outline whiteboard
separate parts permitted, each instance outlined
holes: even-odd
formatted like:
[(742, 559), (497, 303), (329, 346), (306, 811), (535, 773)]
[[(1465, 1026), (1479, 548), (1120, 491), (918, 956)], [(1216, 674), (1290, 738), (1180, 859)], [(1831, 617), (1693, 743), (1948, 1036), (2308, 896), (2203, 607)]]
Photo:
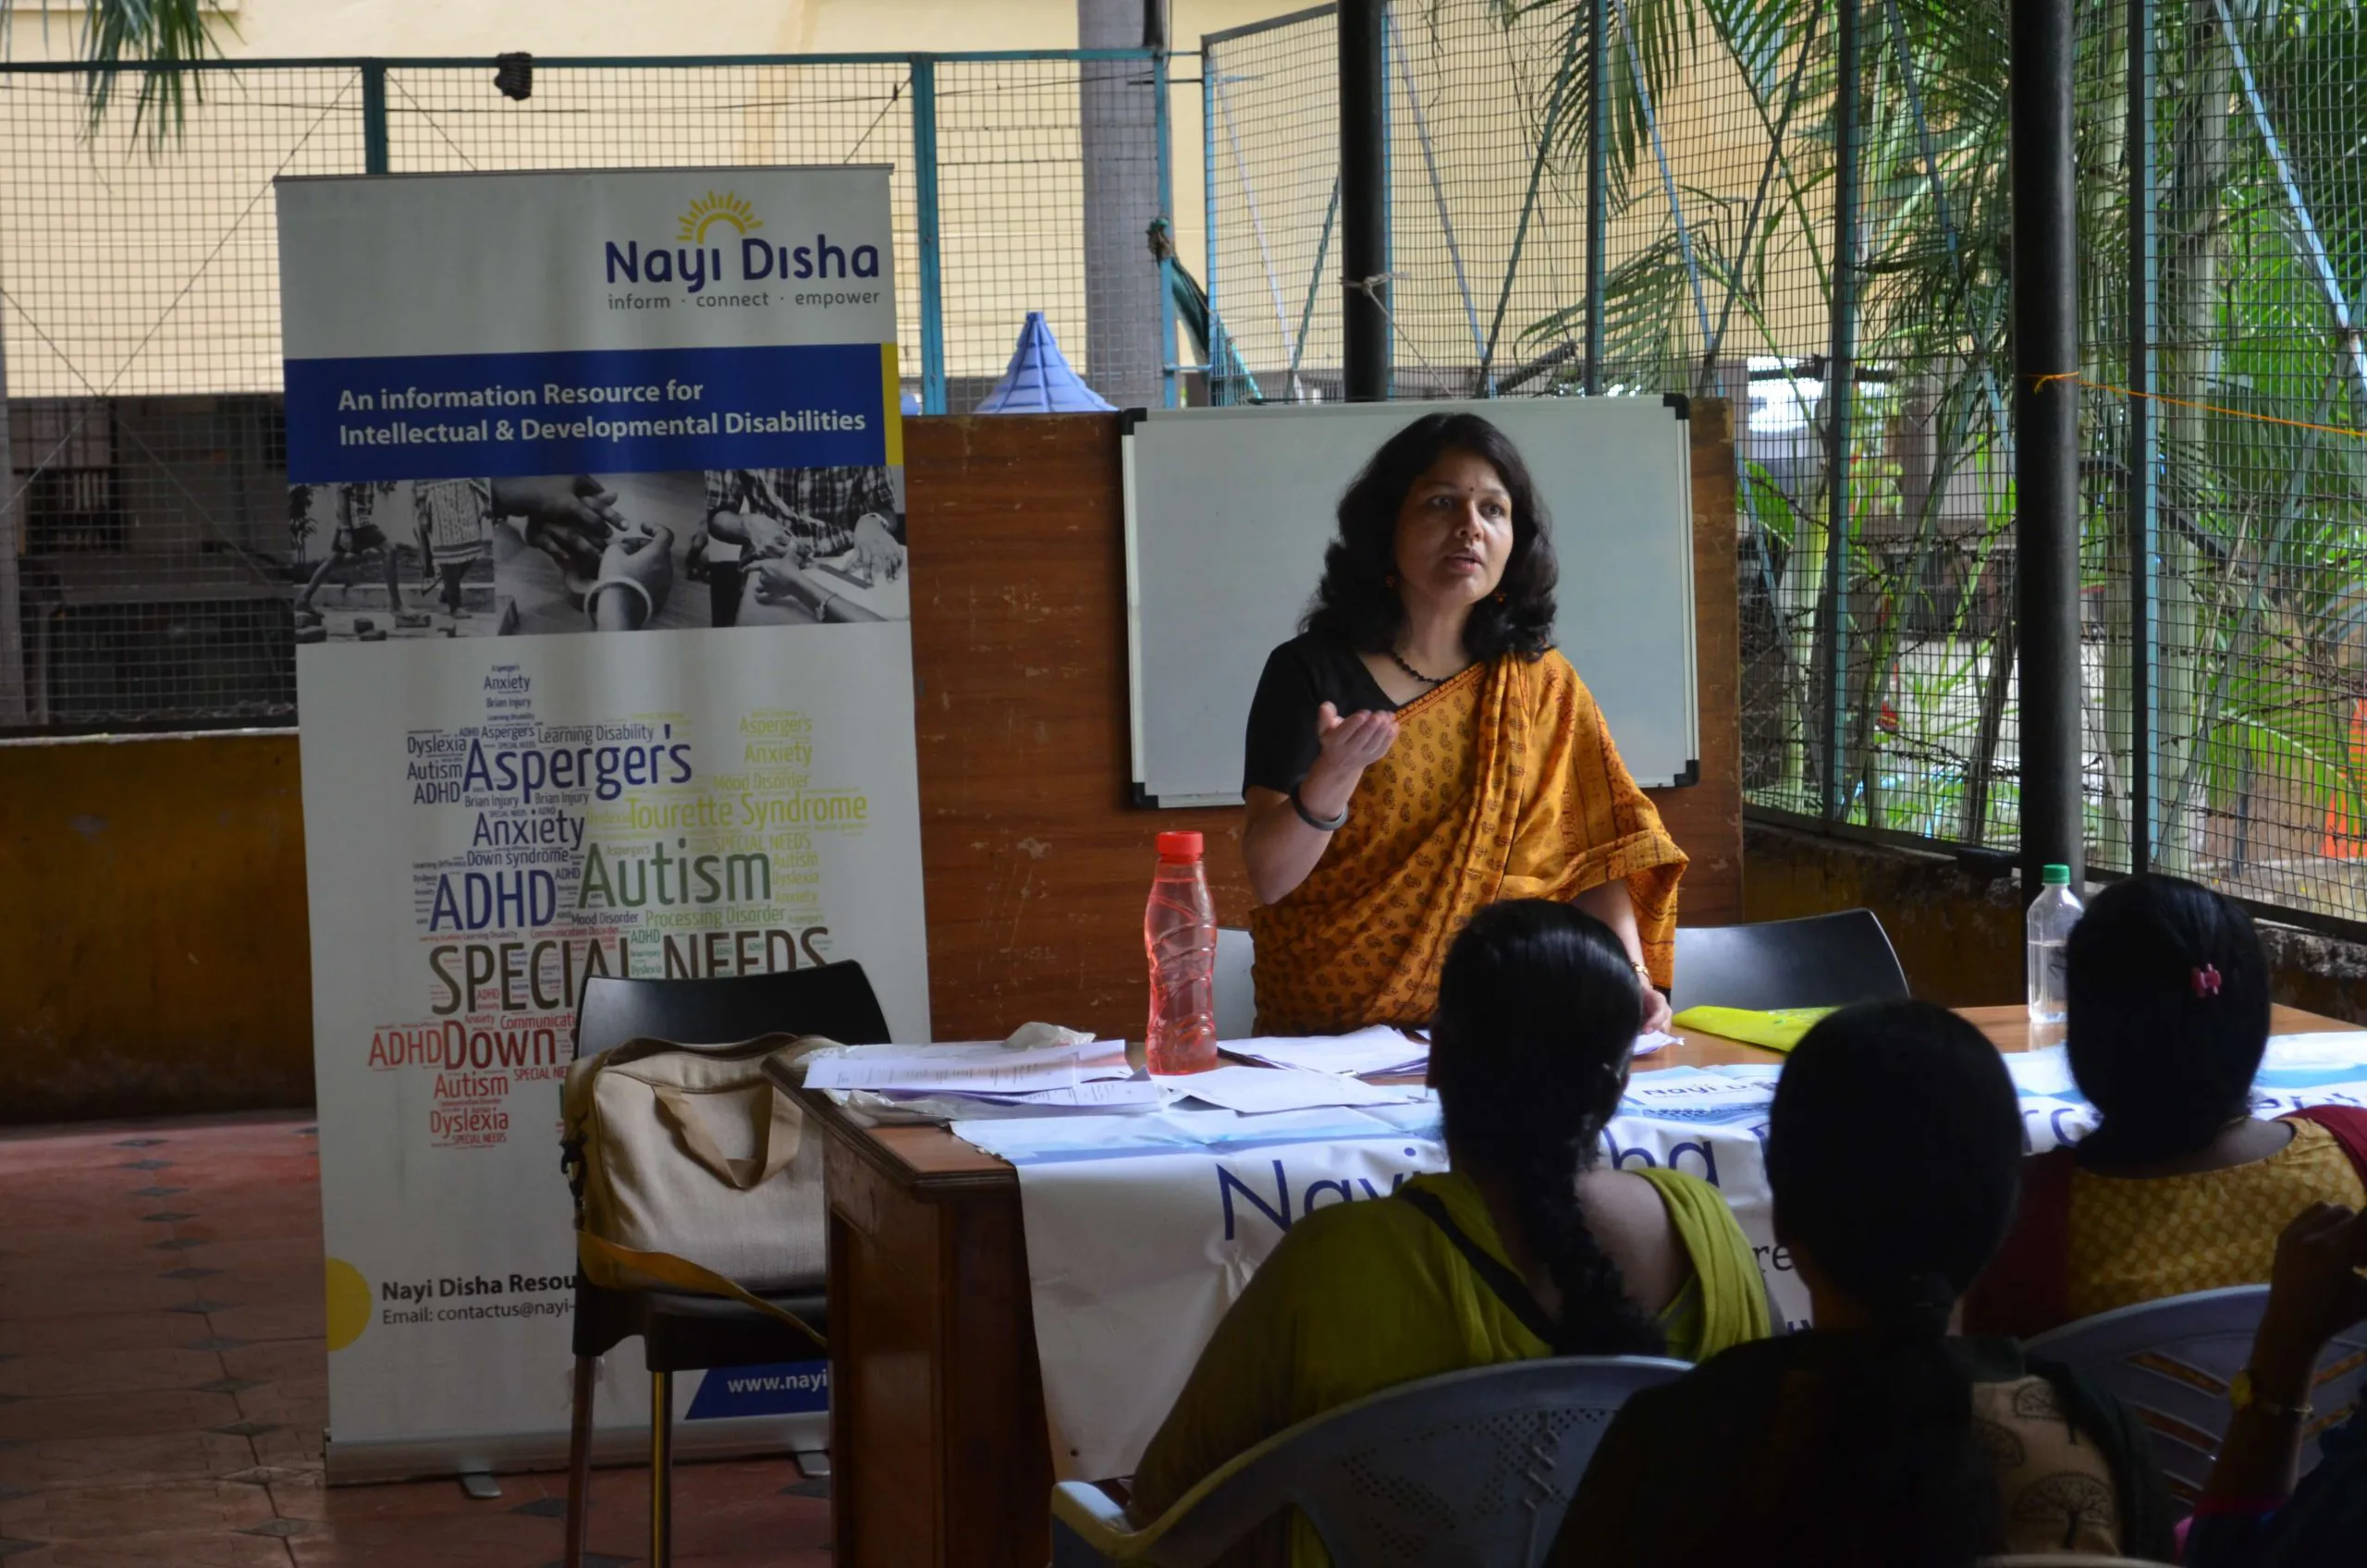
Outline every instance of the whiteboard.
[(1694, 633), (1688, 407), (1683, 399), (1637, 397), (1377, 403), (1128, 412), (1122, 445), (1125, 508), (1133, 779), (1137, 804), (1165, 806), (1239, 803), (1247, 713), (1269, 652), (1296, 634), (1336, 530), (1336, 502), (1355, 474), (1392, 434), (1428, 413), (1468, 410), (1503, 429), (1527, 461), (1548, 512), (1560, 570), (1555, 641), (1597, 698), (1624, 761), (1641, 786), (1694, 782), (1699, 754)]

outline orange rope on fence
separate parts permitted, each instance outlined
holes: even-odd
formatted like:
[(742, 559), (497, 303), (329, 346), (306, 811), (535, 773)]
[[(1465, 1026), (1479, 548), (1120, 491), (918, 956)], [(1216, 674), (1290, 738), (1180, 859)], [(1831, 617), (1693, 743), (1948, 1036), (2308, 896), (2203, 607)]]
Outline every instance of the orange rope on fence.
[(2091, 388), (2128, 397), (2138, 398), (2231, 417), (2366, 440), (2367, 432), (2352, 427), (2327, 425), (2268, 415), (2153, 393), (2143, 393), (2128, 388), (2090, 380), (2077, 373), (2051, 373), (2031, 377), (2031, 391), (2038, 392), (2053, 382), (2071, 381)]

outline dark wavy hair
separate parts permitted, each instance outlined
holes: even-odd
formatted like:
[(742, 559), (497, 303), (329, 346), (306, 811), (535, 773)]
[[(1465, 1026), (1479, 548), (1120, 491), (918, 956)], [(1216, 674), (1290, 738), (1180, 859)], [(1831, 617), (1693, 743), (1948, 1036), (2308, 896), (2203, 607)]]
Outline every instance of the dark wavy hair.
[[(2264, 1052), (2272, 1017), (2268, 966), (2251, 921), (2241, 906), (2207, 888), (2173, 876), (2145, 874), (2111, 884), (2096, 894), (2067, 941), (2067, 1047), (2073, 1076), (2102, 1119), (2098, 1130), (2078, 1146), (2080, 1161), (2142, 1163), (2178, 1157), (2201, 1147), (2226, 1124), (2248, 1114), (2249, 1091)], [(2197, 974), (2215, 970), (2215, 983)]]
[(1465, 648), (1476, 660), (1488, 661), (1508, 652), (1533, 660), (1551, 646), (1558, 570), (1550, 538), (1550, 520), (1528, 470), (1513, 442), (1495, 425), (1475, 414), (1462, 412), (1428, 414), (1404, 426), (1380, 447), (1343, 494), (1337, 509), (1338, 535), (1327, 550), (1324, 573), (1301, 629), (1342, 639), (1358, 651), (1379, 654), (1393, 651), (1405, 615), (1394, 586), (1396, 526), (1401, 509), (1415, 483), (1446, 452), (1458, 449), (1479, 458), (1494, 468), (1512, 501), (1514, 539), (1498, 592), (1473, 607), (1465, 629)]
[(1971, 1024), (1928, 1002), (1903, 1001), (1853, 1006), (1819, 1022), (1785, 1060), (1771, 1109), (1764, 1153), (1778, 1235), (1872, 1317), (1873, 1331), (1838, 1340), (1817, 1402), (1818, 1440), (1796, 1445), (1766, 1495), (1778, 1500), (1764, 1561), (1940, 1568), (2004, 1549), (1994, 1473), (1972, 1430), (1969, 1379), (1945, 1348), (1952, 1310), (2004, 1241), (2017, 1199), (2022, 1133), (2016, 1092), (1998, 1051)]
[(1515, 1200), (1516, 1220), (1530, 1250), (1544, 1261), (1564, 1299), (1555, 1352), (1564, 1354), (1663, 1354), (1664, 1337), (1627, 1296), (1619, 1272), (1585, 1225), (1576, 1179), (1597, 1159), (1601, 1131), (1616, 1110), (1640, 1017), (1640, 998), (1625, 949), (1604, 924), (1563, 903), (1524, 899), (1479, 910), (1457, 937), (1441, 968), (1428, 1076), (1440, 1099), (1448, 1146), (1468, 1170), (1474, 1164), (1502, 1178)]

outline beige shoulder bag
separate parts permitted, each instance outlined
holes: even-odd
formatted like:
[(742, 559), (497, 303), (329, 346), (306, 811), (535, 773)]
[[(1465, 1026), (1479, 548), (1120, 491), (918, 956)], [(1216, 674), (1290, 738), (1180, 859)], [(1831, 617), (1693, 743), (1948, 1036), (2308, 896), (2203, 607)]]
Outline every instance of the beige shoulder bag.
[(794, 1324), (820, 1342), (819, 1333), (759, 1295), (819, 1288), (825, 1274), (823, 1175), (819, 1141), (803, 1139), (802, 1112), (764, 1068), (772, 1060), (793, 1061), (833, 1041), (779, 1033), (728, 1046), (694, 1046), (643, 1037), (574, 1062), (563, 1086), (563, 1162), (578, 1203), (579, 1264), (586, 1280), (614, 1289), (668, 1288), (727, 1296)]

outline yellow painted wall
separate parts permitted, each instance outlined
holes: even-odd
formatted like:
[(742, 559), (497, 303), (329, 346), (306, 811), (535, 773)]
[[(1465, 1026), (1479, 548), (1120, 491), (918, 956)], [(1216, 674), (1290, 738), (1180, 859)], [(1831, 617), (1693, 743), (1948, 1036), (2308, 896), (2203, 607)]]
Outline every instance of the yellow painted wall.
[(296, 737), (284, 733), (0, 745), (0, 1122), (309, 1104), (312, 1098), (311, 992), (302, 823)]
[[(570, 55), (787, 52), (797, 48), (811, 0), (241, 0), (220, 12), (216, 36), (225, 55), (239, 58), (487, 55), (512, 50)], [(71, 27), (82, 2), (28, 6), (19, 0), (15, 37), (22, 57), (40, 58), (71, 48)]]

